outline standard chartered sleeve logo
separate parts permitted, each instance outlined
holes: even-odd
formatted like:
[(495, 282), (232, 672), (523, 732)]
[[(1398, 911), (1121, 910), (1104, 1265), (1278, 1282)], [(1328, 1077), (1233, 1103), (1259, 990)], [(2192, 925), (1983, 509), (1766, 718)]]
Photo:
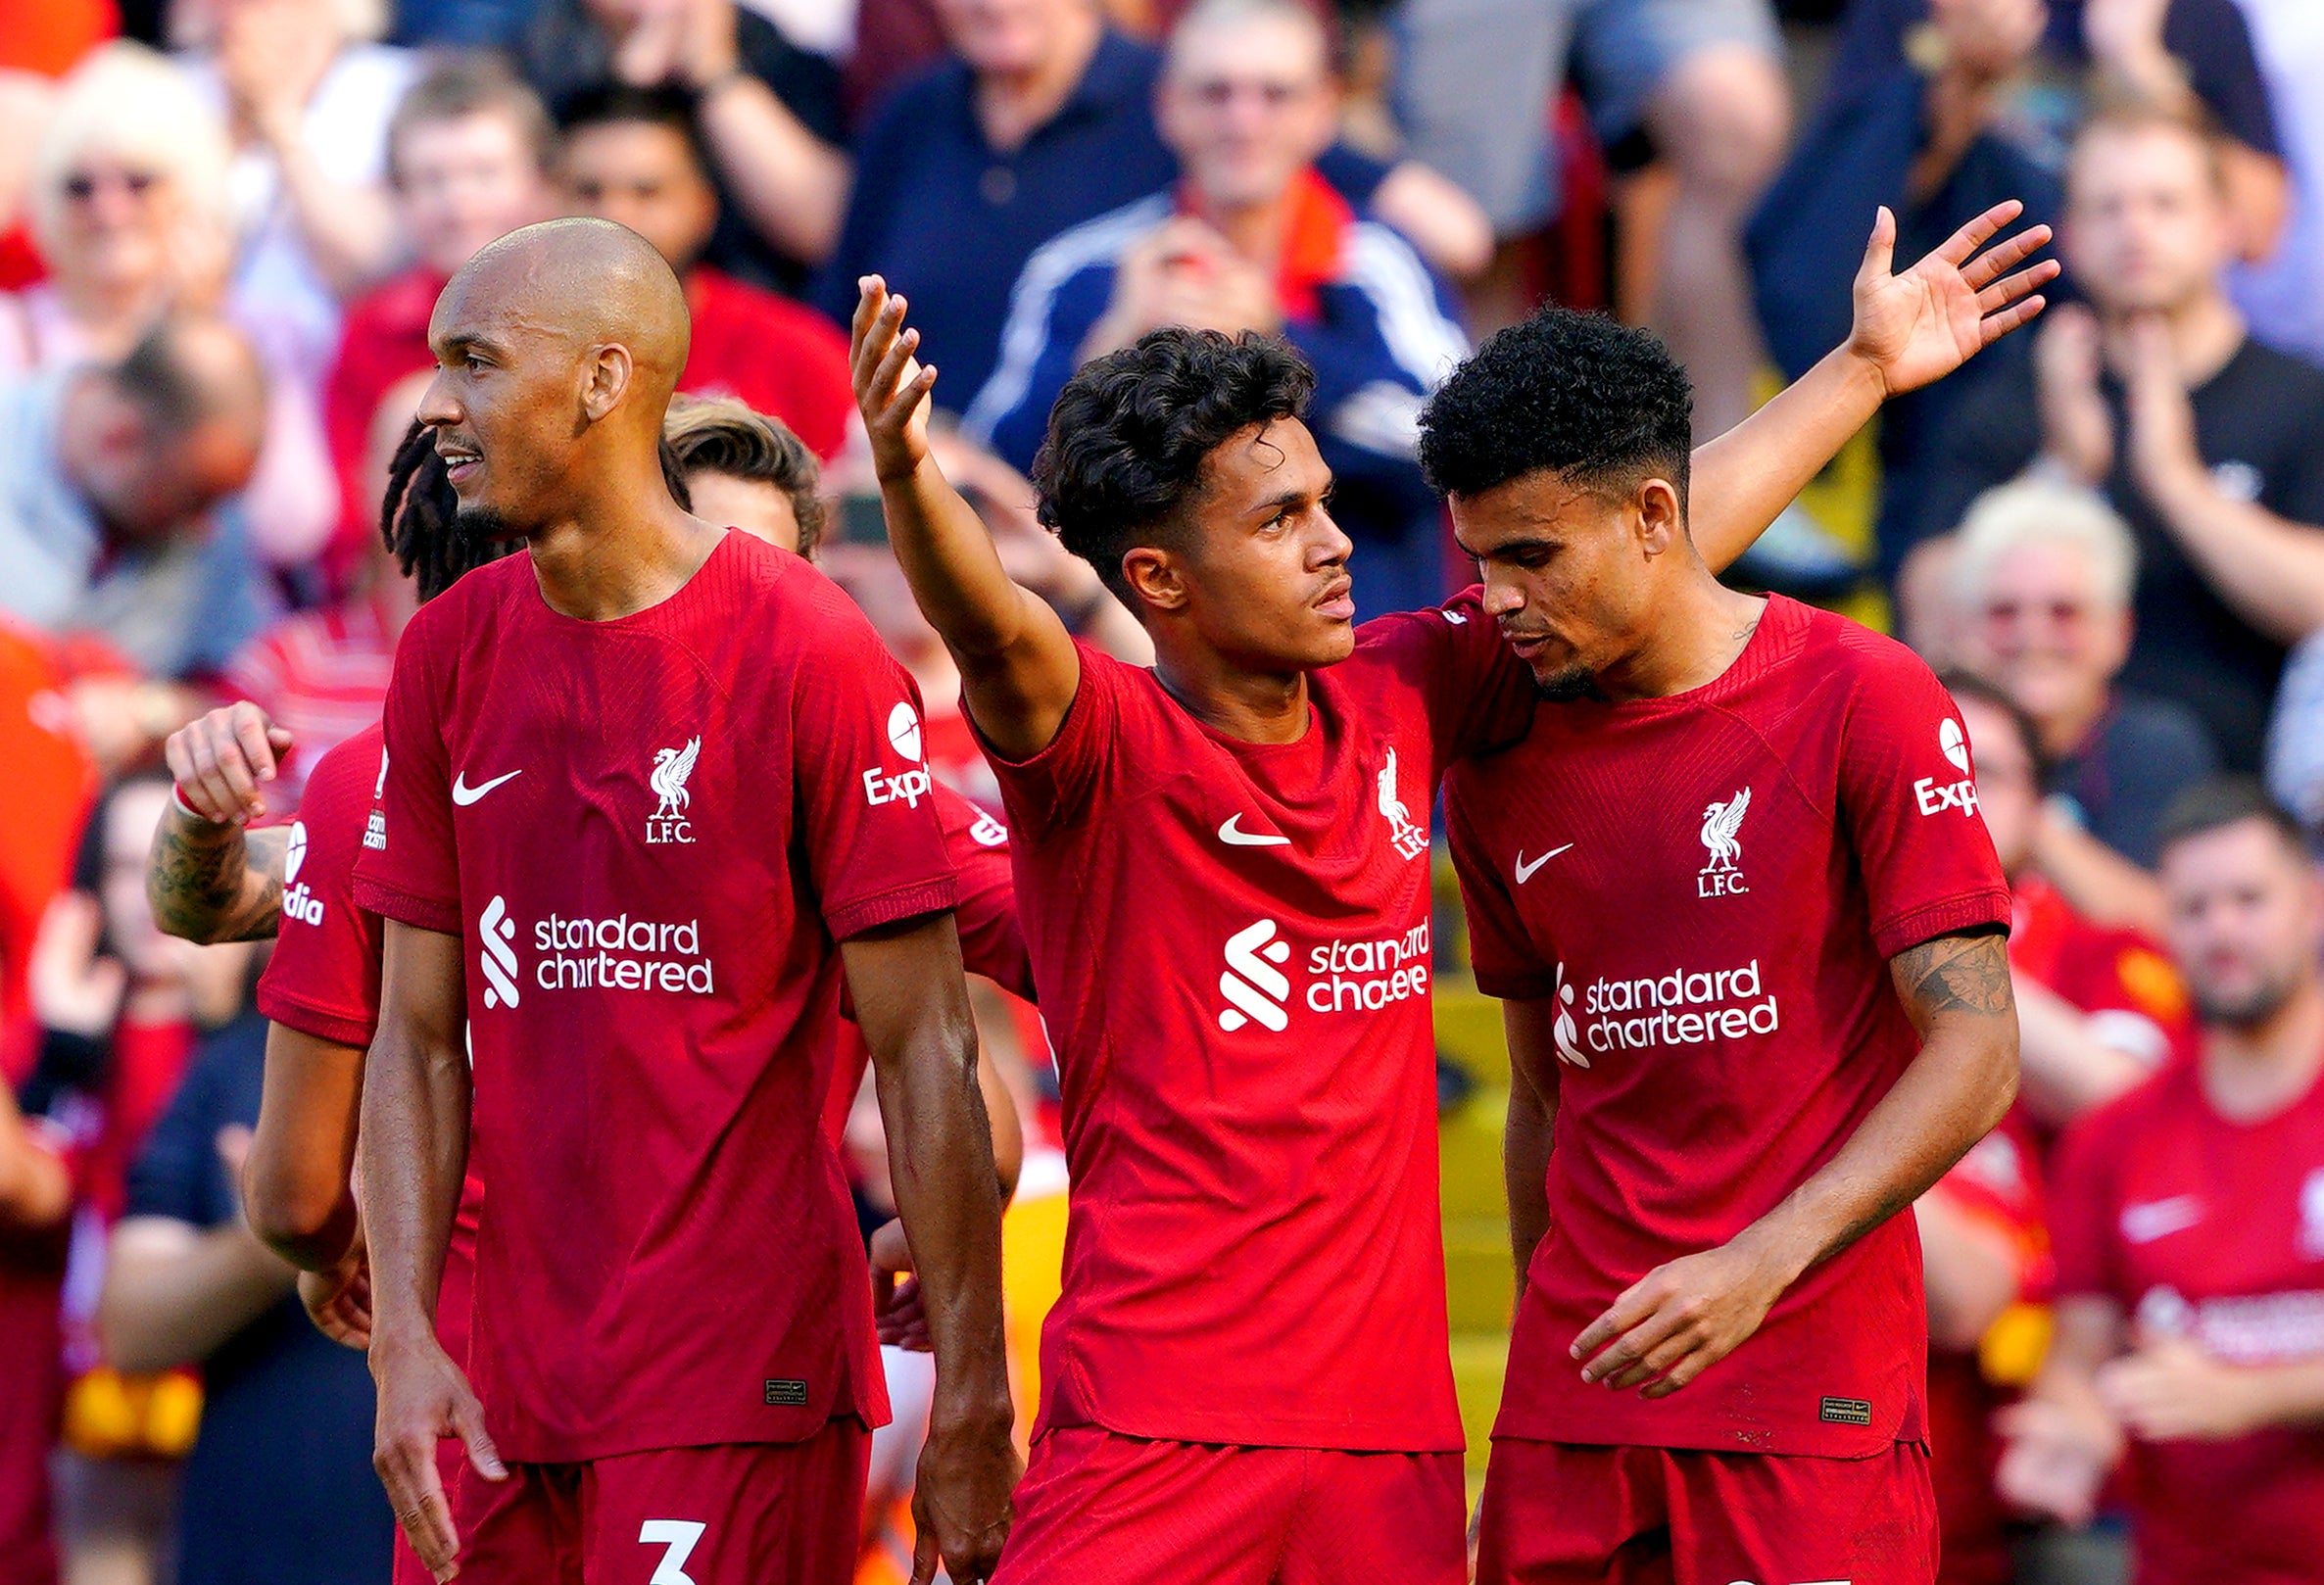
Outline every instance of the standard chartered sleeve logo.
[(511, 943), (515, 934), (515, 926), (508, 918), (505, 898), (496, 894), (487, 905), (479, 921), (481, 941), (480, 966), (487, 983), (484, 1000), (488, 1009), (504, 1006), (515, 1007), (520, 999), (516, 980), (518, 965)]
[(1219, 1028), (1232, 1033), (1253, 1021), (1278, 1033), (1287, 1028), (1286, 1004), (1291, 983), (1279, 967), (1289, 958), (1289, 943), (1278, 938), (1276, 921), (1263, 919), (1230, 937), (1224, 948), (1226, 966), (1219, 979), (1219, 989), (1232, 1005), (1218, 1014)]

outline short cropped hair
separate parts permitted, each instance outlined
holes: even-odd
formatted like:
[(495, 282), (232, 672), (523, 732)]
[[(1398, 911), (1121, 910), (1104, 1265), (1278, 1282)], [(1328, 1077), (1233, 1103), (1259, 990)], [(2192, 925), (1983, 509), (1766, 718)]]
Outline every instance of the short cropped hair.
[(1669, 480), (1685, 505), (1692, 447), (1692, 390), (1687, 375), (1657, 338), (1599, 314), (1551, 308), (1496, 333), (1456, 368), (1428, 402), (1421, 415), (1420, 460), (1430, 485), (1446, 496), (1475, 496), (1537, 471), (1549, 471), (1580, 489), (1624, 494), (1651, 476)]
[(1949, 669), (1938, 680), (1957, 702), (1973, 701), (2003, 716), (2016, 735), (2032, 768), (2037, 792), (2048, 792), (2056, 766), (2043, 746), (2039, 726), (2028, 711), (2001, 688), (1972, 673)]
[(731, 397), (679, 397), (671, 402), (663, 432), (685, 475), (706, 472), (774, 486), (788, 497), (799, 528), (799, 554), (811, 557), (826, 526), (826, 504), (820, 494), (820, 464), (811, 450), (786, 425)]
[(557, 123), (567, 138), (594, 126), (644, 123), (667, 128), (682, 137), (698, 170), (707, 181), (716, 168), (697, 121), (698, 97), (690, 90), (670, 84), (641, 85), (609, 81), (582, 87), (560, 101), (557, 108)]
[(2029, 545), (2065, 545), (2081, 550), (2091, 569), (2099, 597), (2110, 609), (2121, 610), (2130, 604), (2137, 569), (2137, 550), (2130, 528), (2100, 494), (2078, 484), (2030, 474), (1987, 491), (1976, 497), (1959, 530), (1953, 575), (1955, 599), (1962, 607), (1973, 609), (1983, 601), (1996, 567), (2009, 553)]
[(1138, 606), (1121, 572), (1122, 555), (1137, 546), (1183, 547), (1186, 509), (1200, 489), (1203, 460), (1233, 436), (1250, 427), (1302, 416), (1316, 385), (1313, 370), (1286, 342), (1248, 330), (1233, 336), (1217, 331), (1170, 327), (1149, 332), (1132, 345), (1086, 363), (1063, 388), (1050, 410), (1047, 434), (1032, 465), (1041, 521), (1058, 533), (1067, 551), (1090, 562), (1110, 590), (1135, 611)]
[(2261, 821), (2282, 840), (2287, 849), (2304, 862), (2311, 856), (2299, 820), (2270, 794), (2262, 783), (2252, 776), (2216, 776), (2189, 788), (2170, 802), (2157, 825), (2156, 851), (2161, 858), (2179, 843), (2251, 820)]
[(508, 119), (544, 175), (554, 168), (557, 132), (539, 97), (499, 57), (483, 52), (460, 51), (434, 56), (426, 72), (404, 93), (388, 122), (386, 137), (387, 171), (391, 181), (401, 181), (400, 149), (412, 129), (494, 113)]

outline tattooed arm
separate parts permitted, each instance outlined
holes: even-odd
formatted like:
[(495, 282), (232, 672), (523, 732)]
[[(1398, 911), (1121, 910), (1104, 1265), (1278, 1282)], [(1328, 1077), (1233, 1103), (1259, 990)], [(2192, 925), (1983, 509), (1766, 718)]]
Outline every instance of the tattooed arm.
[(1626, 1291), (1574, 1343), (1586, 1378), (1620, 1389), (1644, 1384), (1647, 1398), (1673, 1393), (1749, 1338), (1780, 1294), (1809, 1270), (1842, 1251), (1915, 1200), (2003, 1117), (2016, 1092), (2017, 1026), (2005, 936), (1997, 928), (1934, 937), (1890, 959), (1891, 977), (1922, 1042), (1921, 1051), (1832, 1160), (1726, 1245), (1662, 1265)]
[(271, 938), (277, 933), (288, 828), (278, 827), (246, 833), (240, 825), (216, 823), (188, 815), (172, 802), (157, 830), (149, 860), (147, 893), (157, 924), (165, 933), (200, 943)]

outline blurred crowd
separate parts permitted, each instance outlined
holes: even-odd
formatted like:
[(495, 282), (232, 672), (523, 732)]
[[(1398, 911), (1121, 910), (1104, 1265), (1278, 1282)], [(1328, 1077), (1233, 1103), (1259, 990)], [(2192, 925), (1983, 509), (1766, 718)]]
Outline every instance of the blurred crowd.
[[(2324, 829), (2324, 9), (2312, 0), (0, 0), (0, 1583), (384, 1579), (388, 1516), (368, 1469), (368, 1376), (304, 1322), (286, 1267), (243, 1225), (236, 1196), (266, 1033), (249, 997), (262, 947), (163, 937), (143, 889), (167, 737), (219, 701), (256, 700), (294, 744), (268, 804), (287, 820), (315, 758), (376, 719), (412, 595), (380, 532), (389, 470), (428, 377), (436, 293), (481, 245), (537, 218), (595, 214), (634, 227), (680, 272), (694, 316), (683, 389), (771, 417), (763, 448), (694, 480), (698, 509), (805, 545), (867, 610), (926, 697), (930, 764), (971, 799), (993, 797), (949, 667), (887, 550), (845, 360), (860, 275), (904, 292), (939, 378), (947, 463), (1011, 560), (1091, 641), (1136, 655), (1138, 625), (1034, 520), (1026, 478), (1053, 397), (1077, 363), (1167, 323), (1282, 333), (1316, 366), (1314, 413), (1365, 614), (1433, 602), (1467, 581), (1415, 457), (1418, 408), (1469, 346), (1546, 301), (1605, 310), (1659, 331), (1694, 378), (1698, 435), (1719, 435), (1847, 333), (1851, 282), (1882, 205), (1909, 260), (2002, 198), (2056, 225), (2065, 273), (2047, 315), (1951, 379), (1891, 405), (1744, 560), (1737, 576), (1894, 628), (1953, 681), (1976, 751), (1979, 799), (2014, 881), (2026, 1085), (2020, 1111), (1924, 1203), (1950, 1581), (2119, 1579), (2126, 1534), (2151, 1551), (2324, 1485), (2324, 1405), (2272, 1420), (2217, 1374), (2254, 1357), (2324, 1362), (2324, 1122), (2270, 1133), (2252, 1117), (2324, 1116), (2323, 906), (2305, 850)], [(2293, 1205), (2300, 1255), (2147, 1280), (2120, 1162), (2174, 1148), (2210, 1117), (2251, 1194)], [(2203, 1077), (2292, 1030), (2308, 1077), (2247, 1116)], [(1040, 1033), (994, 993), (989, 1042), (1019, 1053), (1029, 1180), (1062, 1187), (1040, 1138)], [(2261, 1346), (2205, 1308), (2277, 1294)]]

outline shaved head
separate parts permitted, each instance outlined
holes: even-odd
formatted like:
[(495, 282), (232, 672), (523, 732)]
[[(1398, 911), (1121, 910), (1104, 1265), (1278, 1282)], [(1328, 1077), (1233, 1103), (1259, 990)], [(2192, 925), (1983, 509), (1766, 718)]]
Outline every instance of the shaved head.
[(438, 369), (417, 413), (435, 432), (469, 531), (493, 536), (532, 534), (585, 510), (586, 503), (648, 502), (664, 493), (659, 462), (661, 424), (689, 353), (690, 315), (681, 282), (652, 243), (623, 225), (577, 216), (523, 227), (483, 248), (455, 275), (438, 300), (428, 333)]

